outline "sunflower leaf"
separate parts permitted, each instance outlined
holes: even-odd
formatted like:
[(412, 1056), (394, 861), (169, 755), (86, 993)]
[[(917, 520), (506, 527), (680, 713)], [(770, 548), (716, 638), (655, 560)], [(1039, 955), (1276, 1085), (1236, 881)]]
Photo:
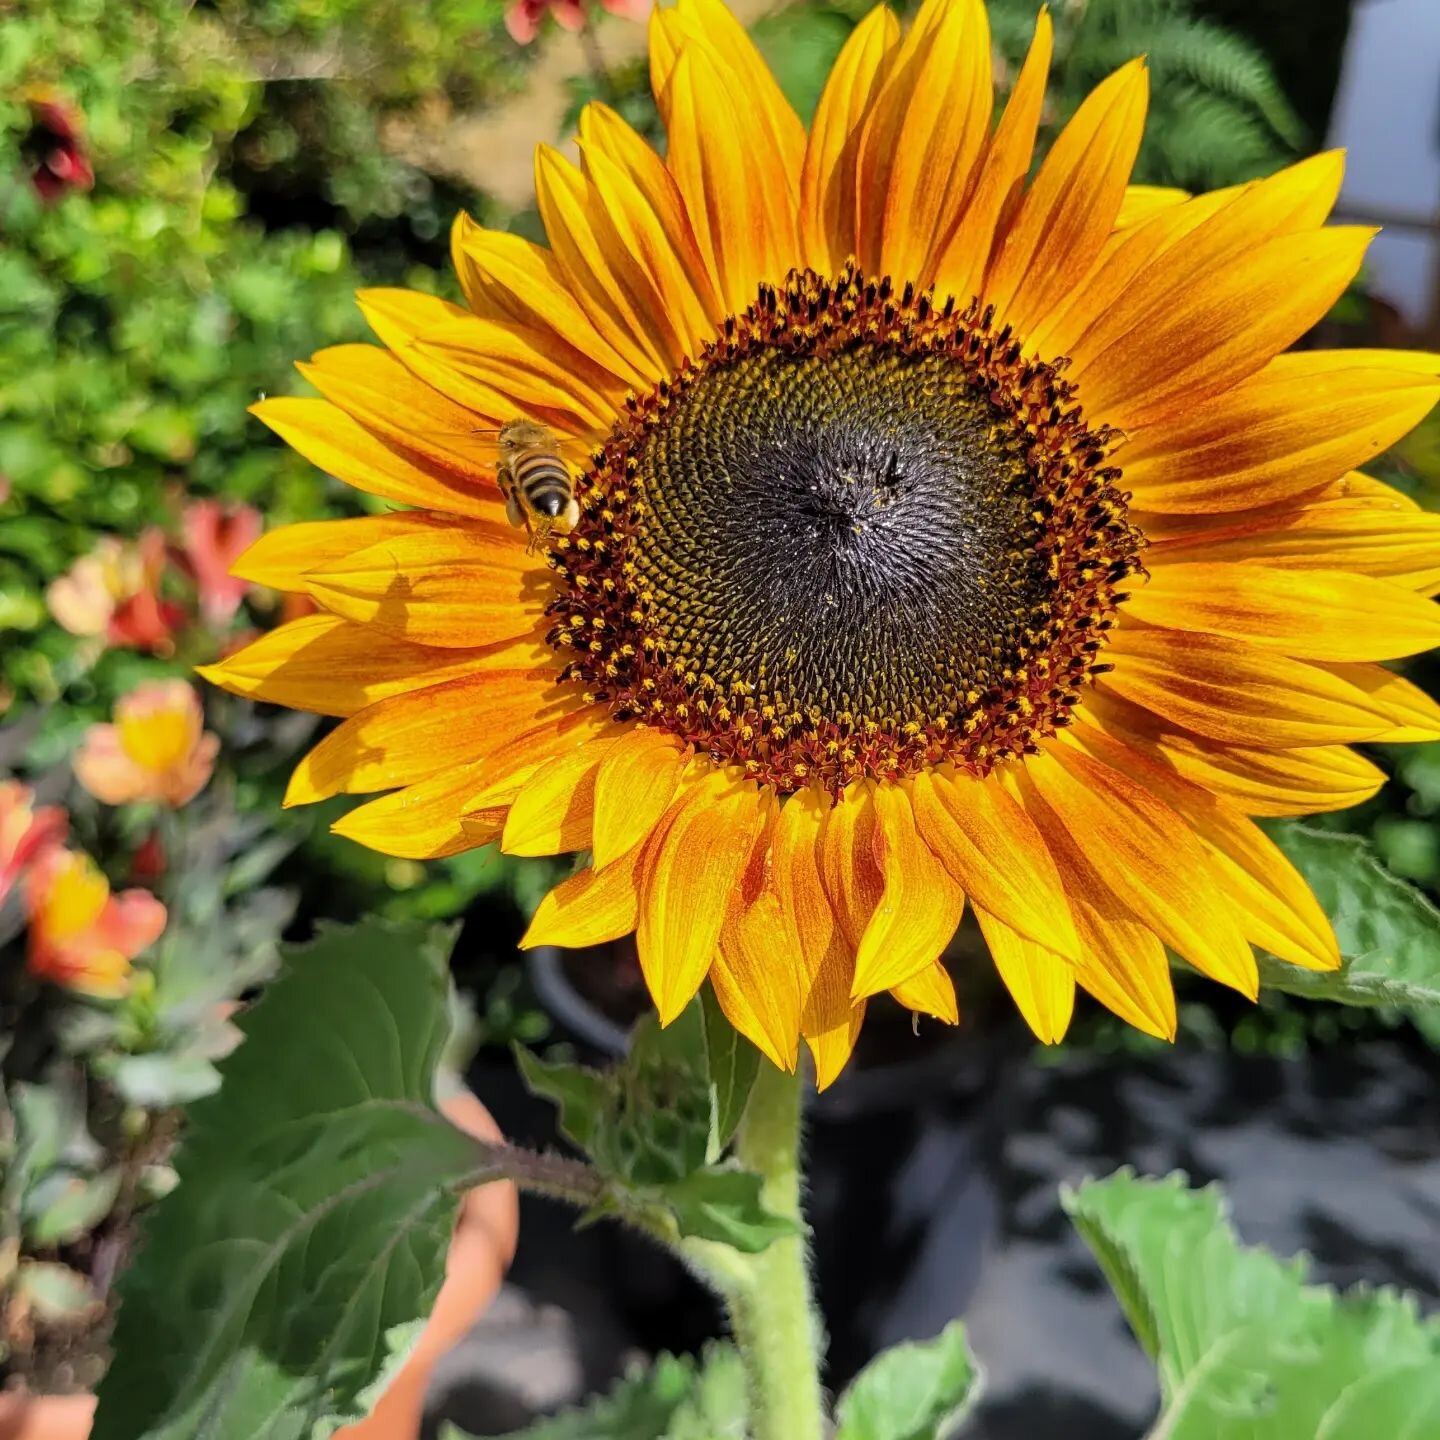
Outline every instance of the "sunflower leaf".
[(1262, 985), (1307, 997), (1360, 1006), (1394, 1005), (1424, 1018), (1425, 1011), (1440, 1009), (1440, 911), (1421, 892), (1386, 869), (1365, 839), (1288, 822), (1270, 827), (1270, 833), (1307, 880), (1334, 927), (1344, 961), (1339, 971), (1315, 973), (1265, 955), (1261, 962)]
[[(1065, 1207), (1104, 1270), (1141, 1344), (1158, 1366), (1164, 1405), (1150, 1440), (1290, 1440), (1299, 1436), (1357, 1440), (1366, 1435), (1402, 1435), (1405, 1429), (1374, 1424), (1380, 1406), (1392, 1406), (1412, 1424), (1401, 1387), (1408, 1384), (1425, 1414), (1440, 1396), (1440, 1323), (1422, 1321), (1413, 1300), (1394, 1291), (1358, 1289), (1340, 1295), (1329, 1287), (1306, 1285), (1304, 1260), (1282, 1261), (1263, 1250), (1240, 1246), (1217, 1188), (1191, 1189), (1182, 1175), (1154, 1181), (1123, 1172), (1061, 1193)], [(1413, 1435), (1430, 1434), (1423, 1424)]]
[(980, 1375), (969, 1349), (963, 1324), (956, 1320), (930, 1341), (901, 1343), (880, 1354), (857, 1376), (838, 1403), (836, 1440), (947, 1440), (956, 1430), (980, 1394)]
[(190, 1106), (175, 1190), (152, 1208), (142, 1249), (121, 1280), (113, 1363), (102, 1385), (93, 1440), (177, 1440), (203, 1433), (212, 1440), (306, 1440), (362, 1415), (384, 1369), (398, 1364), (437, 1294), (462, 1188), (487, 1177), (489, 1148), (450, 1125), (433, 1106), (435, 1072), (448, 1030), (446, 943), (427, 927), (369, 925), (353, 931), (325, 930), (311, 946), (289, 950), (284, 973), (237, 1022), (245, 1041), (219, 1064), (222, 1088)]
[[(732, 1440), (742, 1440), (745, 1433), (745, 1402), (743, 1376), (739, 1356), (732, 1346), (719, 1344), (708, 1347), (699, 1365), (692, 1357), (660, 1354), (649, 1368), (630, 1372), (606, 1394), (505, 1436), (505, 1440)], [(471, 1440), (465, 1433), (452, 1425), (442, 1429), (442, 1440)]]
[(755, 1172), (711, 1165), (653, 1191), (657, 1199), (670, 1211), (682, 1236), (721, 1243), (745, 1253), (759, 1253), (776, 1240), (800, 1232), (796, 1222), (768, 1211), (761, 1201), (762, 1178)]
[(759, 1069), (760, 1052), (732, 1026), (722, 1011), (711, 987), (707, 985), (702, 992), (702, 1014), (712, 1107), (711, 1122), (711, 1154), (723, 1152), (738, 1128)]
[(598, 1124), (608, 1102), (609, 1089), (605, 1075), (584, 1067), (561, 1062), (545, 1062), (524, 1047), (517, 1044), (512, 1049), (526, 1087), (536, 1096), (550, 1101), (559, 1108), (559, 1126), (564, 1135), (583, 1149), (591, 1144)]

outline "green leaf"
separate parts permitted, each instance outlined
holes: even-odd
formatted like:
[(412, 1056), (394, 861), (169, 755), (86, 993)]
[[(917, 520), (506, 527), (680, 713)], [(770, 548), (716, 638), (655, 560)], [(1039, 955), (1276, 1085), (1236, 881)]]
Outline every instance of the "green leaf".
[(711, 1097), (711, 1153), (716, 1156), (723, 1151), (737, 1130), (758, 1071), (760, 1056), (758, 1050), (731, 1025), (721, 1009), (711, 986), (706, 985), (702, 992), (702, 1019)]
[(977, 1398), (981, 1389), (980, 1376), (969, 1349), (963, 1324), (956, 1320), (930, 1341), (901, 1343), (879, 1355), (860, 1373), (842, 1397), (837, 1408), (838, 1427), (834, 1440), (943, 1440), (952, 1435)]
[(1307, 997), (1360, 1006), (1393, 1005), (1419, 1013), (1440, 1006), (1440, 911), (1418, 890), (1389, 872), (1377, 859), (1368, 842), (1360, 837), (1318, 830), (1291, 822), (1271, 826), (1271, 834), (1307, 880), (1334, 927), (1344, 961), (1338, 972), (1311, 972), (1266, 956), (1261, 959), (1262, 984)]
[(100, 1303), (85, 1277), (64, 1264), (24, 1260), (17, 1267), (14, 1283), (17, 1295), (29, 1305), (40, 1319), (52, 1322), (77, 1322), (95, 1313)]
[(739, 1352), (730, 1344), (712, 1344), (704, 1351), (699, 1372), (688, 1395), (683, 1399), (669, 1420), (662, 1440), (745, 1440), (747, 1433), (747, 1402), (744, 1369)]
[(673, 1215), (682, 1236), (715, 1241), (746, 1253), (759, 1253), (779, 1238), (800, 1233), (794, 1221), (770, 1213), (761, 1202), (762, 1177), (750, 1171), (708, 1166), (658, 1190), (657, 1195)]
[[(1421, 1321), (1415, 1302), (1393, 1291), (1360, 1289), (1341, 1295), (1327, 1287), (1305, 1285), (1305, 1264), (1239, 1245), (1217, 1189), (1191, 1190), (1180, 1175), (1161, 1181), (1138, 1179), (1125, 1172), (1062, 1194), (1065, 1206), (1107, 1275), (1141, 1344), (1158, 1364), (1164, 1408), (1151, 1440), (1361, 1440), (1361, 1435), (1392, 1435), (1390, 1428), (1353, 1429), (1376, 1377), (1407, 1371), (1418, 1395), (1430, 1395), (1440, 1373), (1440, 1323)], [(1382, 1385), (1376, 1403), (1392, 1393)]]
[[(540, 1421), (522, 1431), (512, 1432), (504, 1440), (666, 1440), (668, 1425), (698, 1383), (693, 1359), (661, 1354), (648, 1370), (634, 1371), (618, 1382), (608, 1394), (581, 1406)], [(451, 1425), (442, 1430), (442, 1440), (470, 1440), (463, 1432)]]
[(109, 1214), (119, 1191), (122, 1172), (116, 1167), (93, 1178), (51, 1173), (26, 1195), (24, 1207), (27, 1240), (35, 1247), (42, 1249), (73, 1243), (93, 1229)]
[(438, 1290), (461, 1191), (487, 1177), (488, 1147), (450, 1126), (433, 1106), (432, 1091), (447, 1028), (447, 943), (424, 927), (371, 925), (350, 932), (328, 929), (309, 947), (288, 950), (284, 973), (237, 1023), (246, 1039), (221, 1065), (222, 1090), (190, 1107), (176, 1190), (151, 1209), (142, 1248), (122, 1279), (112, 1367), (102, 1384), (93, 1440), (298, 1440), (358, 1416), (382, 1366), (398, 1363), (397, 1337), (415, 1334)]
[(512, 1047), (522, 1077), (532, 1093), (555, 1104), (560, 1110), (559, 1123), (561, 1131), (579, 1147), (588, 1148), (594, 1137), (596, 1128), (608, 1102), (607, 1078), (599, 1072), (568, 1063), (543, 1061), (518, 1043)]

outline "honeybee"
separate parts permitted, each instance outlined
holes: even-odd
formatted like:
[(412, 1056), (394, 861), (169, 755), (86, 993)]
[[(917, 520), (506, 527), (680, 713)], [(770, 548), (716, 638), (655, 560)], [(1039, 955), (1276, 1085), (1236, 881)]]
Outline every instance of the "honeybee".
[(574, 473), (563, 451), (578, 444), (555, 435), (546, 425), (526, 420), (514, 420), (491, 432), (477, 432), (492, 436), (496, 447), (496, 479), (506, 500), (507, 517), (512, 526), (529, 530), (531, 552), (556, 529), (567, 532), (579, 521), (579, 506), (574, 494)]

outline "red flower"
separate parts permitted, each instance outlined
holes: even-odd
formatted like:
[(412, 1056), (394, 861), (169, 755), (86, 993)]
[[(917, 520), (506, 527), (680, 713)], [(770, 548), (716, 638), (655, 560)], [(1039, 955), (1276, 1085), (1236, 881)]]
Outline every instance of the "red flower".
[(94, 175), (85, 150), (81, 117), (78, 111), (51, 89), (33, 89), (26, 97), (31, 116), (31, 128), (22, 142), (21, 151), (29, 168), (31, 181), (42, 202), (53, 205), (71, 190), (89, 190), (94, 183)]
[(206, 499), (193, 501), (185, 506), (181, 522), (183, 538), (180, 561), (195, 581), (203, 616), (212, 624), (224, 623), (234, 616), (248, 588), (247, 582), (229, 575), (230, 567), (260, 535), (264, 525), (260, 513), (251, 506)]
[[(545, 14), (550, 13), (561, 27), (572, 32), (582, 29), (586, 20), (586, 10), (583, 0), (515, 0), (506, 11), (505, 25), (512, 38), (519, 44), (529, 44), (536, 36)], [(604, 9), (613, 14), (637, 21), (644, 18), (651, 8), (651, 0), (601, 0)]]
[(129, 646), (161, 654), (173, 651), (173, 638), (187, 618), (181, 607), (160, 598), (159, 591), (166, 560), (165, 536), (158, 528), (150, 528), (132, 544), (111, 536), (102, 537), (90, 554), (82, 557), (47, 589), (47, 604), (55, 620), (74, 635), (104, 636), (111, 646)]

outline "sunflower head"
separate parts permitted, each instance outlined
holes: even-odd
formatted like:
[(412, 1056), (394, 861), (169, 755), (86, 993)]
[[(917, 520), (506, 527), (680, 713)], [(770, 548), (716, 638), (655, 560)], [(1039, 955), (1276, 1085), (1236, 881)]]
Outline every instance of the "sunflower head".
[[(1128, 184), (1144, 121), (1147, 73), (1134, 61), (1101, 84), (1032, 167), (1052, 37), (1046, 14), (996, 125), (987, 19), (981, 0), (926, 0), (907, 35), (882, 6), (854, 29), (807, 131), (720, 0), (683, 0), (651, 18), (651, 78), (668, 135), (665, 160), (603, 105), (582, 114), (577, 167), (542, 146), (535, 162), (545, 247), (458, 220), (453, 249), (466, 307), (395, 290), (360, 297), (381, 346), (338, 346), (301, 368), (321, 397), (265, 400), (255, 413), (319, 466), (404, 510), (271, 532), (241, 559), (239, 576), (308, 595), (320, 606), (207, 672), (234, 692), (345, 718), (297, 768), (288, 802), (384, 791), (339, 821), (338, 831), (397, 856), (437, 857), (496, 840), (514, 854), (588, 853), (589, 861), (540, 904), (525, 943), (588, 945), (633, 931), (662, 1021), (675, 1017), (708, 976), (731, 1021), (782, 1067), (808, 1042), (824, 1084), (842, 1069), (874, 994), (954, 1023), (955, 992), (941, 960), (968, 903), (1018, 1008), (1044, 1041), (1064, 1034), (1077, 985), (1150, 1034), (1175, 1031), (1166, 950), (1253, 996), (1256, 945), (1313, 969), (1339, 963), (1329, 924), (1299, 877), (1252, 819), (1356, 804), (1382, 779), (1348, 744), (1440, 736), (1440, 709), (1380, 663), (1435, 644), (1436, 521), (1355, 468), (1416, 424), (1440, 395), (1440, 359), (1407, 352), (1284, 352), (1322, 316), (1354, 275), (1371, 232), (1324, 225), (1339, 186), (1339, 157), (1322, 155), (1264, 181), (1200, 197)], [(535, 439), (528, 469), (480, 439), (519, 421)], [(515, 496), (560, 486), (529, 545)]]

